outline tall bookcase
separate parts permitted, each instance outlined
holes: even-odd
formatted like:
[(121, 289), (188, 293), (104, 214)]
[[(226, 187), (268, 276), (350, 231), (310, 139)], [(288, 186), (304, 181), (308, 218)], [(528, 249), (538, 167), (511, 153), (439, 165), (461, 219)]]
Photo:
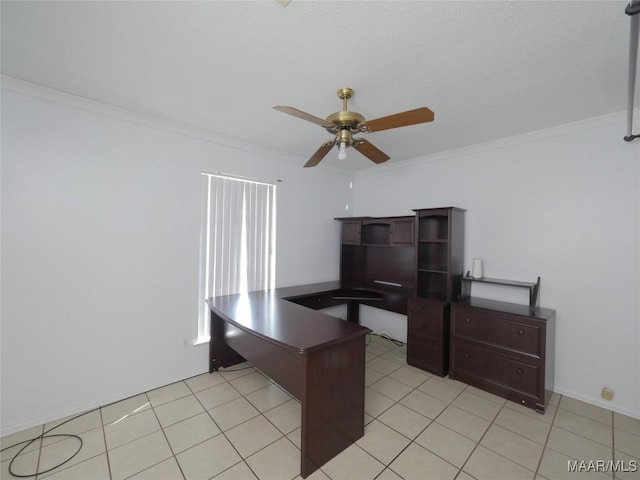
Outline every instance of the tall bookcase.
[(416, 214), (416, 295), (408, 301), (407, 363), (442, 376), (447, 375), (449, 355), (449, 328), (450, 302), (460, 296), (462, 275), (464, 267), (464, 210), (456, 207), (446, 207), (414, 210)]

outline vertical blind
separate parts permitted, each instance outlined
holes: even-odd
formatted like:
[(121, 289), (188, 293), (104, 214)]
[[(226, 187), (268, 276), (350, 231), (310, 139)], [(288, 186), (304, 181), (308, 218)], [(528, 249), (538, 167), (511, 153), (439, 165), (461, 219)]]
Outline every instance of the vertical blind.
[(275, 287), (275, 246), (276, 194), (275, 185), (232, 177), (202, 173), (203, 208), (201, 250), (200, 300), (198, 341), (209, 341), (208, 307), (205, 302), (208, 297), (258, 290), (269, 289)]

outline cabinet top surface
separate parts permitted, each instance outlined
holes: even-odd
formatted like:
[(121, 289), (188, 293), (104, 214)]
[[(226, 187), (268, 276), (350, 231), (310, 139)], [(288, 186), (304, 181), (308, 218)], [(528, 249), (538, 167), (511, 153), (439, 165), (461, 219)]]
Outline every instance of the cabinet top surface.
[(537, 307), (531, 312), (529, 306), (476, 297), (466, 297), (451, 303), (456, 306), (481, 308), (498, 312), (512, 314), (534, 319), (539, 319), (546, 320), (554, 317), (556, 312), (552, 309)]
[(413, 209), (413, 211), (418, 212), (426, 212), (440, 210), (453, 210), (457, 211), (464, 212), (467, 210), (465, 209), (457, 207), (449, 206), (447, 207), (441, 207), (429, 208)]
[(405, 219), (414, 219), (416, 215), (403, 215), (399, 216), (395, 216), (375, 217), (368, 216), (352, 217), (335, 217), (334, 220), (343, 221), (351, 221), (368, 220), (372, 220), (376, 221), (378, 220), (382, 221), (384, 220)]

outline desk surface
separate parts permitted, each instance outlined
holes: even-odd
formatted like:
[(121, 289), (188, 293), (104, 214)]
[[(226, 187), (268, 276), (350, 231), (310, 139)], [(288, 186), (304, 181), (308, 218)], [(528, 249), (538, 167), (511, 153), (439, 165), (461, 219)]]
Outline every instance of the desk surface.
[(345, 321), (291, 302), (285, 299), (308, 295), (326, 293), (340, 290), (340, 282), (321, 283), (276, 289), (272, 291), (261, 291), (214, 297), (207, 299), (209, 307), (231, 324), (286, 349), (305, 353), (365, 334), (371, 330), (356, 324)]

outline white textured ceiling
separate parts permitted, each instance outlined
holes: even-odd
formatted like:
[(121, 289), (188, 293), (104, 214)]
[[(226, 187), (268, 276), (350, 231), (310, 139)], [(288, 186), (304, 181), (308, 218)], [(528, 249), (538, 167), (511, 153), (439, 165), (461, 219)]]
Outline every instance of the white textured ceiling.
[[(335, 90), (347, 86), (356, 89), (350, 107), (369, 119), (428, 105), (436, 114), (435, 122), (370, 134), (366, 138), (391, 156), (390, 163), (501, 138), (626, 109), (630, 19), (624, 12), (627, 1), (469, 1), (293, 1), (286, 7), (273, 0), (257, 1), (19, 2), (1, 1), (2, 74), (127, 109), (178, 122), (238, 140), (300, 156), (301, 165), (330, 135), (321, 127), (273, 110), (272, 106), (284, 103), (323, 118), (342, 107)], [(344, 166), (349, 169), (368, 168), (373, 165), (354, 150)], [(324, 161), (338, 167), (334, 151)]]

